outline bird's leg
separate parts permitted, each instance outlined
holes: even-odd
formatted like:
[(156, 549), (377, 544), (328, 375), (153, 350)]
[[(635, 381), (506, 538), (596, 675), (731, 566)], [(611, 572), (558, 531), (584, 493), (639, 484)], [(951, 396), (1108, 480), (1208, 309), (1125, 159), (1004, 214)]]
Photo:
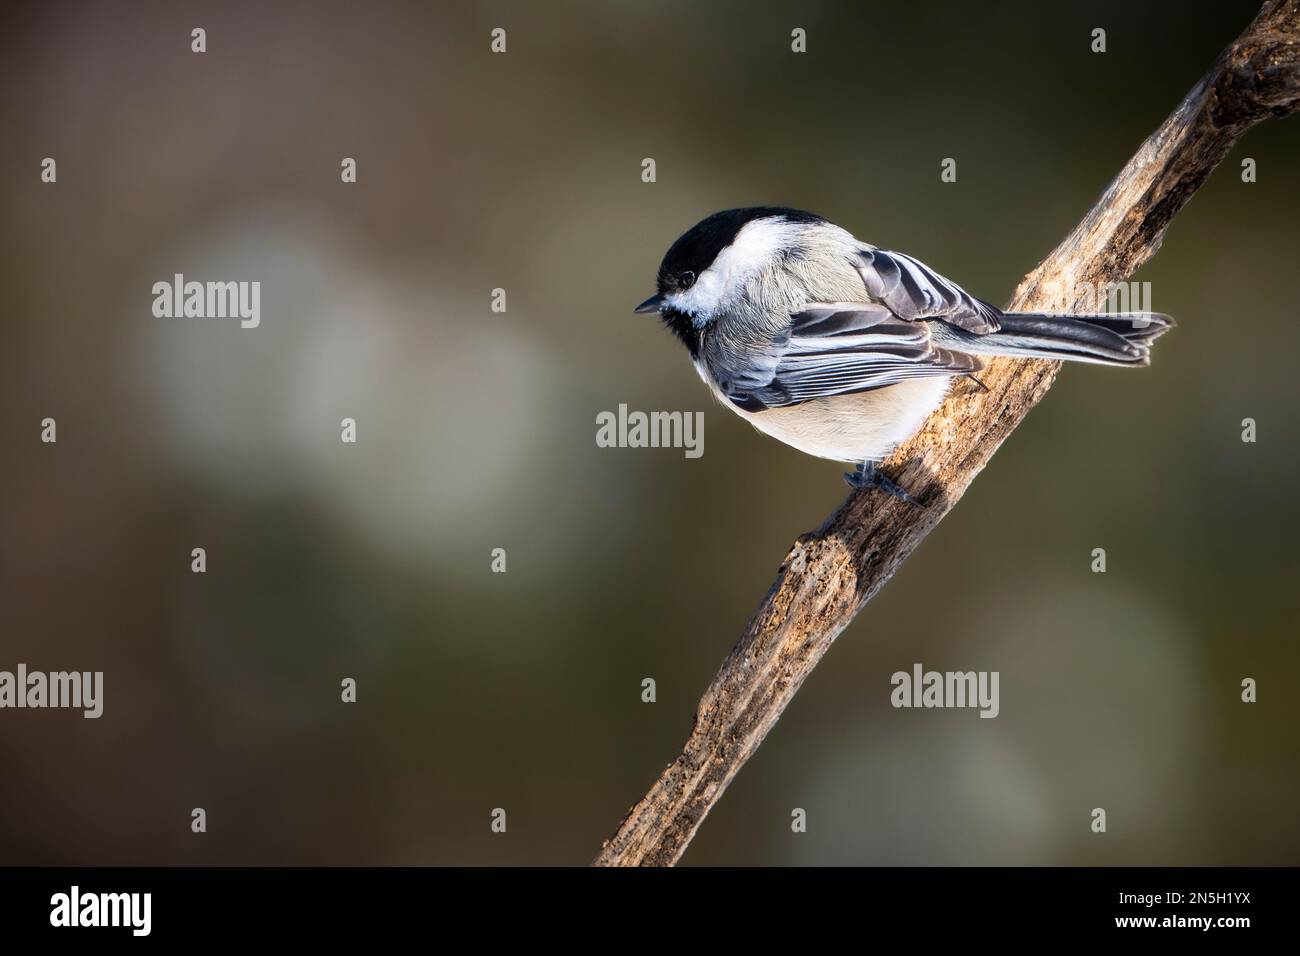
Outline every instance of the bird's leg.
[(866, 488), (878, 488), (893, 497), (906, 503), (919, 507), (920, 503), (915, 499), (903, 488), (888, 477), (876, 467), (874, 462), (864, 461), (855, 472), (844, 473), (844, 480), (852, 488), (859, 490)]

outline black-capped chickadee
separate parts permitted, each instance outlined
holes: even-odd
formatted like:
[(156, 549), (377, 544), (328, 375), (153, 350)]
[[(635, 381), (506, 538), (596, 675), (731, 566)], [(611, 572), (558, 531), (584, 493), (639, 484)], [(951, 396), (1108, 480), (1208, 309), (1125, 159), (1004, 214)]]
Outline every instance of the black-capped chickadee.
[(819, 216), (785, 207), (756, 207), (715, 212), (682, 235), (667, 252), (658, 272), (657, 293), (634, 309), (639, 313), (657, 312), (687, 348), (698, 372), (720, 401), (766, 433), (808, 454), (860, 466), (844, 478), (854, 487), (876, 486), (910, 502), (911, 497), (876, 469), (874, 464), (912, 435), (944, 399), (953, 377), (972, 374), (983, 367), (980, 356), (1005, 355), (1070, 360), (1120, 366), (1147, 366), (1150, 343), (1174, 324), (1167, 315), (1149, 312), (1096, 315), (1010, 314), (974, 297), (912, 257), (874, 247)]

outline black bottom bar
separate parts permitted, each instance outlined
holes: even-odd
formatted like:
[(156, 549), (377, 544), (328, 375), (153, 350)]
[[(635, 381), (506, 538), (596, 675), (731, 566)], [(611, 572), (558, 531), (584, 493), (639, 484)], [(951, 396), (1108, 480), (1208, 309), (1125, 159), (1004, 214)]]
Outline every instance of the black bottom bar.
[(1195, 936), (1230, 942), (1261, 931), (1269, 936), (1288, 930), (1298, 882), (1295, 869), (786, 869), (686, 869), (637, 871), (517, 869), (285, 869), (33, 868), (0, 870), (0, 917), (6, 942), (35, 936), (87, 944), (139, 936), (172, 942), (238, 942), (283, 938), (301, 942), (369, 941), (460, 929), (494, 940), (513, 929), (542, 941), (558, 931), (588, 933), (607, 928), (628, 944), (666, 939), (665, 931), (706, 920), (717, 934), (737, 941), (772, 932), (774, 919), (791, 929), (851, 927), (859, 940), (902, 933), (925, 942), (956, 937), (982, 942), (1036, 938), (1043, 931), (1088, 937), (1188, 940)]

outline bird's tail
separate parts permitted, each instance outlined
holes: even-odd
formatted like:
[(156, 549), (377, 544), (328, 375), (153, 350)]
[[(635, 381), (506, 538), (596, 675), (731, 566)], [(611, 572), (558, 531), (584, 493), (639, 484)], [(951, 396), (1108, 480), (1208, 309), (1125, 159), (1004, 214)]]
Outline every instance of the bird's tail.
[(983, 355), (1006, 355), (1078, 361), (1109, 365), (1142, 366), (1149, 364), (1149, 350), (1152, 342), (1175, 324), (1169, 315), (1151, 312), (1131, 312), (1102, 315), (1057, 315), (1033, 313), (1005, 313), (998, 316), (1001, 329), (997, 333), (967, 337), (959, 347), (966, 351)]

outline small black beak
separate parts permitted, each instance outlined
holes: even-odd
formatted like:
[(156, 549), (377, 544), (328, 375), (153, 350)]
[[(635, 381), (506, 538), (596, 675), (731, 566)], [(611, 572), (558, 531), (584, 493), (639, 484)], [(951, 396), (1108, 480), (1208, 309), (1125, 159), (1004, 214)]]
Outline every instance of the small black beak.
[(660, 311), (663, 304), (663, 296), (657, 294), (652, 296), (640, 304), (634, 309), (634, 313), (643, 314), (656, 312)]

